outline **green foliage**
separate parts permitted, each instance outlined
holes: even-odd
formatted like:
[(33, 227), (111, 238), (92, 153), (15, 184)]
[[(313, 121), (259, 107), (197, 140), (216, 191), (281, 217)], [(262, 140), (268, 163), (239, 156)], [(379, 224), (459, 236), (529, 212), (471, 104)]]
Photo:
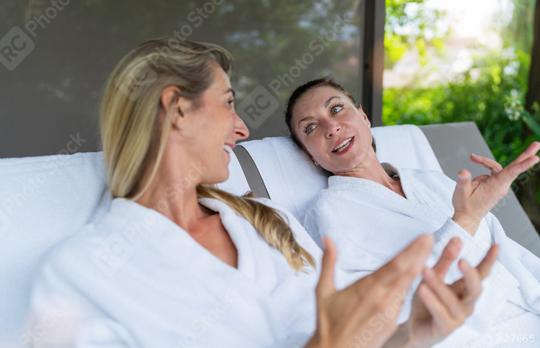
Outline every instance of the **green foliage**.
[[(540, 105), (535, 105), (532, 110), (527, 111), (524, 106), (525, 95), (527, 90), (530, 61), (530, 50), (533, 39), (533, 11), (535, 2), (540, 0), (512, 0), (512, 18), (508, 21), (502, 20), (507, 13), (501, 13), (499, 20), (494, 21), (493, 25), (500, 33), (505, 48), (501, 51), (483, 53), (475, 58), (475, 65), (461, 76), (452, 81), (426, 87), (420, 87), (414, 83), (421, 81), (424, 76), (418, 74), (410, 86), (397, 88), (385, 88), (383, 98), (383, 123), (387, 125), (400, 124), (424, 124), (475, 121), (495, 157), (502, 165), (506, 165), (514, 159), (534, 140), (540, 140)], [(385, 31), (385, 52), (387, 56), (385, 67), (390, 68), (411, 49), (419, 53), (420, 63), (425, 64), (433, 52), (444, 52), (445, 35), (426, 36), (435, 25), (436, 18), (443, 14), (435, 13), (435, 20), (429, 21), (429, 10), (424, 8), (424, 1), (386, 0), (388, 16)], [(537, 215), (540, 207), (540, 178), (536, 172), (523, 173), (514, 184), (514, 188), (536, 227), (540, 232), (540, 220)], [(408, 11), (407, 6), (416, 6), (415, 11)], [(418, 29), (410, 31), (410, 27)]]
[(469, 121), (475, 121), (498, 161), (505, 166), (513, 159), (533, 140), (540, 140), (540, 110), (532, 114), (524, 109), (523, 101), (526, 90), (529, 61), (528, 54), (518, 51), (515, 56), (501, 59), (500, 55), (493, 54), (481, 60), (459, 80), (447, 84), (422, 88), (409, 87), (401, 88), (388, 88), (384, 90), (383, 107), (383, 123), (387, 125), (396, 124), (424, 124)]
[(440, 11), (425, 7), (425, 0), (386, 0), (385, 43), (384, 41), (385, 55), (385, 67), (390, 68), (403, 57), (410, 47), (415, 47), (418, 51), (421, 63), (426, 65), (428, 49), (433, 48), (436, 53), (444, 53), (443, 39), (448, 32), (436, 26), (437, 20), (444, 14)]

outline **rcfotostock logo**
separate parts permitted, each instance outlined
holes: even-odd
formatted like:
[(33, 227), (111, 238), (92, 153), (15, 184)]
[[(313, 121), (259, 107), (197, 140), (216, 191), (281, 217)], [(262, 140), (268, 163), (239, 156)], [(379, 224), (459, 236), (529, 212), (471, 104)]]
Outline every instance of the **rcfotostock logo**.
[(0, 41), (0, 61), (8, 70), (12, 71), (35, 49), (35, 43), (20, 27), (16, 26), (11, 29)]
[(35, 49), (36, 45), (34, 40), (40, 29), (45, 29), (70, 2), (70, 0), (52, 0), (50, 6), (45, 9), (41, 14), (31, 17), (24, 25), (24, 30), (19, 26), (15, 26), (8, 31), (0, 40), (0, 63), (7, 69), (12, 71)]
[(281, 95), (283, 90), (290, 90), (297, 83), (302, 75), (330, 45), (330, 44), (336, 40), (340, 32), (342, 32), (344, 27), (352, 23), (354, 17), (350, 15), (339, 16), (338, 15), (333, 26), (326, 33), (316, 36), (308, 44), (303, 54), (295, 58), (289, 68), (278, 75), (265, 86), (259, 85), (238, 104), (237, 110), (239, 114), (246, 123), (250, 129), (258, 129), (279, 107), (279, 102), (276, 96)]
[(251, 93), (245, 97), (239, 105), (237, 110), (247, 124), (249, 128), (253, 129), (257, 128), (279, 108), (279, 101), (268, 89), (261, 85), (258, 85)]

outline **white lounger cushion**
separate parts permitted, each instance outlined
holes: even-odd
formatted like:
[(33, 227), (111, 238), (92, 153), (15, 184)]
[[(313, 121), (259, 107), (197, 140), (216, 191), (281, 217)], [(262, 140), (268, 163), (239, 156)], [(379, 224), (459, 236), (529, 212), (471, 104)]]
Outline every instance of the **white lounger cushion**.
[(0, 232), (1, 236), (0, 249), (0, 347), (24, 346), (25, 339), (20, 331), (22, 322), (27, 306), (32, 277), (38, 269), (39, 263), (44, 254), (52, 245), (74, 233), (92, 217), (105, 190), (105, 183), (101, 157), (94, 153), (68, 156), (64, 155), (0, 160)]
[[(89, 221), (106, 210), (110, 202), (110, 195), (107, 191), (102, 153), (84, 153), (80, 154), (7, 159), (0, 159), (0, 266), (0, 347), (21, 346), (25, 338), (21, 331), (33, 275), (37, 272), (40, 261), (50, 247), (73, 234)], [(293, 212), (301, 221), (306, 205), (320, 189), (326, 186), (326, 177), (315, 170), (308, 158), (286, 136), (242, 143), (250, 153), (258, 167), (272, 199)], [(402, 166), (440, 170), (439, 165), (428, 143), (420, 130), (412, 126), (398, 126), (374, 129), (380, 159)], [(249, 187), (236, 156), (232, 156), (229, 168), (231, 177), (218, 187), (239, 195), (249, 192)]]
[[(50, 247), (76, 232), (89, 221), (102, 213), (109, 207), (110, 195), (106, 188), (106, 181), (102, 153), (80, 153), (82, 154), (0, 159), (0, 239), (0, 347), (22, 347), (27, 339), (22, 331), (23, 322), (27, 307), (32, 278), (39, 268), (40, 262)], [(236, 194), (243, 194), (250, 190), (237, 158), (233, 154), (229, 168), (231, 175), (229, 180), (219, 186), (224, 189)]]
[[(293, 213), (299, 220), (303, 222), (304, 213), (310, 202), (320, 190), (327, 186), (327, 175), (321, 170), (317, 170), (307, 155), (296, 146), (289, 137), (272, 137), (240, 143), (247, 149), (257, 166), (269, 194), (270, 198)], [(376, 127), (372, 129), (376, 143), (378, 159), (382, 162), (388, 162), (401, 167), (442, 171), (438, 161), (422, 131), (418, 127), (410, 125), (402, 125), (399, 126)]]

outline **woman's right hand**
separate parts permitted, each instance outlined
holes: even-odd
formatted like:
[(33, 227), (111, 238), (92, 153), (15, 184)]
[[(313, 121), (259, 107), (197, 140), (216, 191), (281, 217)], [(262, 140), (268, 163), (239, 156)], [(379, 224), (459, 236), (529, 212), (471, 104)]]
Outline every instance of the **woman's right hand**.
[(334, 269), (336, 257), (336, 248), (329, 239), (324, 239), (324, 252), (320, 277), (316, 290), (317, 300), (317, 328), (315, 334), (308, 343), (306, 347), (312, 348), (343, 347), (379, 347), (384, 344), (397, 328), (396, 319), (407, 291), (416, 277), (420, 274), (431, 251), (433, 240), (430, 235), (423, 235), (418, 238), (399, 254), (384, 266), (375, 272), (355, 282), (346, 288), (337, 291), (334, 284)]
[(454, 208), (454, 213), (453, 220), (466, 230), (472, 235), (474, 235), (482, 218), (507, 194), (513, 181), (522, 173), (528, 170), (540, 161), (539, 157), (535, 155), (540, 149), (540, 142), (533, 142), (526, 150), (505, 168), (495, 161), (486, 157), (475, 155), (471, 155), (471, 160), (476, 163), (484, 166), (490, 170), (492, 174), (486, 175), (482, 175), (471, 179), (471, 173), (464, 169), (459, 172), (457, 183), (452, 200)]

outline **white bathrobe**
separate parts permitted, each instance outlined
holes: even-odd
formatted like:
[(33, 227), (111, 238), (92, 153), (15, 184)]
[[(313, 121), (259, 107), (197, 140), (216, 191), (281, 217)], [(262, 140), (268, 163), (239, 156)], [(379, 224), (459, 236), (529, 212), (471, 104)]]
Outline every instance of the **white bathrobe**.
[[(468, 319), (465, 326), (458, 330), (445, 341), (446, 346), (453, 347), (472, 342), (481, 342), (481, 346), (490, 346), (487, 337), (495, 343), (492, 330), (503, 324), (514, 323), (509, 327), (499, 329), (505, 332), (512, 331), (518, 327), (525, 330), (525, 334), (535, 334), (534, 343), (540, 347), (540, 259), (507, 237), (496, 217), (490, 213), (483, 220), (474, 238), (452, 220), (453, 210), (451, 202), (455, 182), (440, 172), (409, 169), (399, 169), (399, 176), (407, 199), (371, 180), (342, 176), (330, 176), (328, 182), (328, 188), (322, 191), (306, 214), (304, 224), (309, 233), (317, 240), (324, 235), (330, 236), (336, 243), (338, 250), (338, 266), (359, 278), (377, 269), (421, 233), (434, 233), (435, 247), (429, 262), (432, 266), (451, 237), (458, 236), (463, 242), (462, 256), (475, 266), (481, 260), (492, 243), (500, 244), (500, 254), (489, 278), (484, 281), (483, 293), (476, 305), (474, 315)], [(400, 321), (406, 320), (410, 313), (412, 289), (400, 316)], [(446, 280), (450, 283), (462, 275), (455, 264), (449, 272)], [(508, 343), (512, 338), (505, 337), (497, 341)]]
[[(200, 203), (219, 214), (238, 251), (238, 268), (234, 268), (221, 261), (192, 239), (185, 230), (157, 212), (125, 199), (115, 199), (109, 212), (98, 222), (90, 225), (55, 249), (48, 258), (41, 274), (36, 281), (32, 299), (31, 323), (28, 333), (23, 340), (35, 347), (179, 347), (300, 347), (312, 333), (315, 325), (315, 296), (316, 272), (294, 272), (280, 253), (266, 244), (249, 222), (238, 215), (224, 203), (211, 199), (201, 199)], [(298, 240), (318, 261), (322, 252), (292, 215), (283, 212)]]

